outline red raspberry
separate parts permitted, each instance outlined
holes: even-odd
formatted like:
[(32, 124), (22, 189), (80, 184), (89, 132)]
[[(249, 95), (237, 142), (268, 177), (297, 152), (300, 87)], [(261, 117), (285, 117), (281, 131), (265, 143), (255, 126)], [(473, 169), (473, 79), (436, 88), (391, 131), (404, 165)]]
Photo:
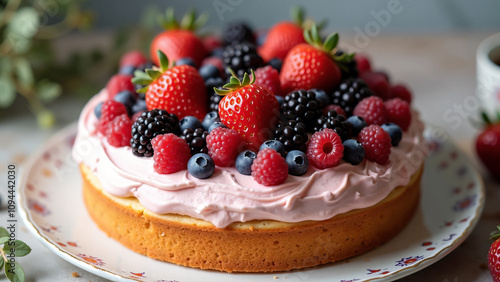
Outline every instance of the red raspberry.
[(206, 139), (208, 151), (208, 153), (212, 158), (217, 166), (225, 167), (234, 165), (237, 156), (244, 146), (244, 140), (235, 130), (226, 128), (218, 127), (220, 128), (213, 129), (207, 137)]
[(360, 74), (367, 71), (371, 71), (371, 67), (369, 59), (364, 55), (358, 54), (357, 53), (354, 57), (354, 59), (356, 62), (357, 67), (358, 71)]
[(147, 61), (146, 57), (142, 54), (142, 52), (136, 50), (134, 51), (130, 51), (123, 55), (120, 61), (120, 68), (126, 66), (130, 66), (137, 67), (142, 64), (145, 64)]
[(101, 116), (99, 120), (97, 129), (101, 134), (105, 135), (107, 130), (108, 124), (116, 117), (124, 114), (127, 115), (127, 111), (126, 107), (122, 104), (116, 101), (112, 100), (108, 100), (102, 104), (101, 111)]
[(384, 100), (386, 100), (390, 99), (390, 96), (389, 85), (387, 77), (384, 73), (378, 72), (367, 71), (360, 74), (359, 76), (362, 80), (366, 82), (370, 89), (378, 96)]
[(396, 84), (398, 85), (395, 85), (390, 88), (391, 98), (399, 98), (409, 103), (407, 104), (411, 104), (412, 99), (412, 95), (408, 88), (405, 86), (400, 84)]
[(272, 67), (273, 66), (267, 65), (269, 66), (262, 67), (255, 70), (255, 74), (256, 78), (254, 85), (259, 85), (267, 88), (272, 91), (274, 95), (282, 96), (281, 89), (281, 87), (279, 74), (277, 70)]
[(283, 183), (287, 179), (288, 175), (288, 166), (285, 159), (278, 152), (270, 148), (266, 148), (258, 152), (256, 159), (253, 162), (251, 167), (252, 173), (253, 178), (254, 176), (255, 181), (263, 185), (268, 186), (277, 185)]
[(121, 147), (130, 145), (131, 133), (131, 128), (133, 124), (132, 120), (125, 114), (123, 114), (116, 117), (108, 124), (105, 136), (109, 144), (115, 147)]
[(409, 105), (407, 102), (399, 98), (395, 98), (384, 102), (385, 108), (386, 108), (388, 121), (397, 124), (403, 131), (407, 130), (411, 122), (411, 113)]
[(187, 169), (187, 164), (191, 156), (191, 152), (189, 146), (185, 140), (172, 133), (161, 135), (159, 135), (152, 139), (151, 142), (154, 152), (154, 168), (157, 173), (162, 174), (168, 174), (177, 172), (182, 170)]
[(381, 98), (374, 96), (369, 97), (365, 98), (359, 102), (354, 109), (353, 114), (361, 117), (369, 124), (374, 124), (381, 125), (387, 122), (387, 113), (385, 108), (384, 103)]
[(334, 110), (339, 114), (344, 115), (344, 117), (348, 117), (347, 116), (344, 110), (339, 105), (331, 104), (330, 103), (323, 111), (323, 115), (327, 115), (328, 112)]
[(343, 152), (344, 148), (342, 144), (342, 141), (338, 134), (333, 130), (328, 128), (314, 133), (311, 138), (308, 144), (306, 153), (310, 163), (318, 168), (322, 169), (336, 166), (343, 157)]
[(378, 125), (372, 124), (362, 129), (358, 136), (358, 140), (362, 145), (365, 150), (365, 158), (371, 161), (375, 161), (379, 164), (383, 165), (387, 163), (391, 150), (391, 139), (389, 134), (385, 131)]
[(132, 76), (119, 74), (115, 74), (117, 75), (112, 76), (110, 80), (108, 82), (106, 86), (106, 89), (108, 93), (108, 99), (113, 99), (114, 96), (118, 93), (124, 90), (128, 90), (132, 92), (133, 93), (135, 93), (135, 88), (132, 82), (131, 83)]

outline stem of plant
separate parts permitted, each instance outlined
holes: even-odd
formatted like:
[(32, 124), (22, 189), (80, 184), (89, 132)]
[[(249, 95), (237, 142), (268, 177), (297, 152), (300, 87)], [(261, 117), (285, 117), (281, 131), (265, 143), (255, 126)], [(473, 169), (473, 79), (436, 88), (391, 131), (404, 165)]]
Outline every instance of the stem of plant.
[(6, 263), (8, 262), (8, 260), (4, 251), (3, 249), (4, 248), (0, 249), (0, 253)]

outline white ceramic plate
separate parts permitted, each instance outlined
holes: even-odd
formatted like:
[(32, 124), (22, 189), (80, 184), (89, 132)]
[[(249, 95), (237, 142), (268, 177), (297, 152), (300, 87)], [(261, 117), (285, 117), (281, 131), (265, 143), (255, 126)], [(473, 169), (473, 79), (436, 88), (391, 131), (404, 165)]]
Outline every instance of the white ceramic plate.
[(286, 281), (376, 281), (392, 280), (403, 277), (422, 269), (444, 257), (465, 240), (477, 222), (483, 207), (485, 195), (481, 178), (472, 166), (465, 155), (449, 142), (438, 143), (429, 141), (432, 151), (426, 162), (422, 183), (422, 195), (420, 207), (408, 226), (390, 242), (368, 253), (340, 262), (299, 271), (265, 274), (232, 274), (194, 269), (154, 260), (131, 251), (108, 237), (96, 227), (88, 215), (83, 203), (81, 193), (81, 179), (77, 165), (71, 158), (71, 148), (76, 131), (76, 126), (72, 125), (57, 134), (29, 159), (23, 168), (22, 183), (18, 191), (18, 198), (22, 218), (32, 233), (40, 239), (42, 243), (62, 258), (83, 269), (110, 280), (171, 281), (273, 281), (273, 278), (282, 278)]

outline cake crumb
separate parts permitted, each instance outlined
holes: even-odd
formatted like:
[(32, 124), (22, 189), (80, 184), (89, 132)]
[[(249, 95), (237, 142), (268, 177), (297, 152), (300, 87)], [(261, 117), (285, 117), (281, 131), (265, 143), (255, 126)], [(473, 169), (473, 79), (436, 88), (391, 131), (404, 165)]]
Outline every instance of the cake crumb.
[(277, 279), (279, 279), (279, 277), (275, 276), (272, 278), (276, 280)]
[(254, 231), (254, 227), (253, 224), (250, 228), (250, 231)]
[(76, 272), (74, 272), (73, 271), (72, 276), (76, 278), (81, 276)]

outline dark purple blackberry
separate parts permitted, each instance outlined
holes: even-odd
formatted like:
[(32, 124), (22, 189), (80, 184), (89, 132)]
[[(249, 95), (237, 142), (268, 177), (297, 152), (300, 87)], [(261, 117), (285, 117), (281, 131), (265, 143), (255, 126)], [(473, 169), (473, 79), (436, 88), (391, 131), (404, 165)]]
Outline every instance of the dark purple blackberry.
[(295, 120), (303, 123), (308, 131), (312, 131), (316, 119), (322, 116), (322, 109), (324, 106), (321, 101), (316, 98), (316, 93), (313, 91), (307, 91), (302, 89), (297, 91), (292, 92), (285, 96), (284, 103), (281, 105), (280, 110), (282, 117), (286, 120)]
[(342, 82), (336, 90), (331, 94), (330, 98), (330, 102), (334, 104), (339, 105), (346, 113), (347, 117), (351, 116), (355, 107), (361, 100), (374, 94), (370, 89), (366, 83), (362, 80), (358, 78), (348, 78)]
[(249, 74), (251, 69), (254, 70), (264, 65), (263, 59), (260, 57), (254, 44), (246, 42), (243, 43), (239, 43), (226, 46), (224, 50), (222, 58), (223, 60), (223, 65), (226, 73), (226, 77), (230, 77), (232, 76), (228, 68), (232, 69), (238, 78), (242, 79), (245, 72)]
[(286, 121), (280, 121), (276, 126), (274, 132), (274, 139), (280, 141), (284, 145), (287, 152), (294, 150), (299, 150), (305, 152), (307, 148), (306, 144), (308, 140), (308, 136), (307, 132), (306, 127), (302, 122), (298, 122), (294, 120), (290, 120)]
[(178, 117), (174, 114), (166, 112), (168, 111), (155, 109), (150, 111), (146, 111), (139, 116), (132, 126), (132, 137), (130, 141), (133, 154), (142, 157), (152, 157), (154, 152), (151, 144), (151, 140), (158, 135), (170, 133), (179, 134), (179, 122)]
[[(352, 59), (348, 59), (340, 61), (337, 61), (341, 74), (342, 80), (344, 80), (348, 78), (354, 78), (358, 77), (359, 74), (356, 61), (355, 61), (353, 57)], [(341, 50), (337, 50), (335, 54), (335, 56), (339, 57), (344, 56), (345, 52)]]
[(346, 119), (344, 115), (336, 114), (338, 113), (333, 110), (328, 112), (325, 116), (322, 116), (317, 119), (314, 127), (314, 131), (320, 131), (326, 128), (332, 129), (341, 137), (342, 141), (349, 139), (352, 135), (352, 126)]
[(234, 22), (227, 25), (222, 34), (222, 39), (225, 45), (229, 45), (235, 43), (241, 43), (246, 42), (255, 43), (255, 37), (252, 29), (246, 24), (242, 22)]
[(210, 78), (205, 81), (206, 90), (207, 92), (207, 96), (209, 99), (208, 103), (209, 107), (208, 111), (218, 111), (218, 107), (220, 100), (224, 97), (214, 92), (214, 87), (221, 89), (222, 87), (225, 83), (223, 79), (218, 77), (219, 78)]
[(204, 130), (203, 128), (198, 128), (194, 130), (190, 128), (187, 128), (181, 133), (180, 137), (184, 139), (188, 144), (191, 150), (191, 154), (194, 155), (198, 153), (208, 153), (208, 150), (206, 140), (207, 135), (208, 136), (209, 132)]

